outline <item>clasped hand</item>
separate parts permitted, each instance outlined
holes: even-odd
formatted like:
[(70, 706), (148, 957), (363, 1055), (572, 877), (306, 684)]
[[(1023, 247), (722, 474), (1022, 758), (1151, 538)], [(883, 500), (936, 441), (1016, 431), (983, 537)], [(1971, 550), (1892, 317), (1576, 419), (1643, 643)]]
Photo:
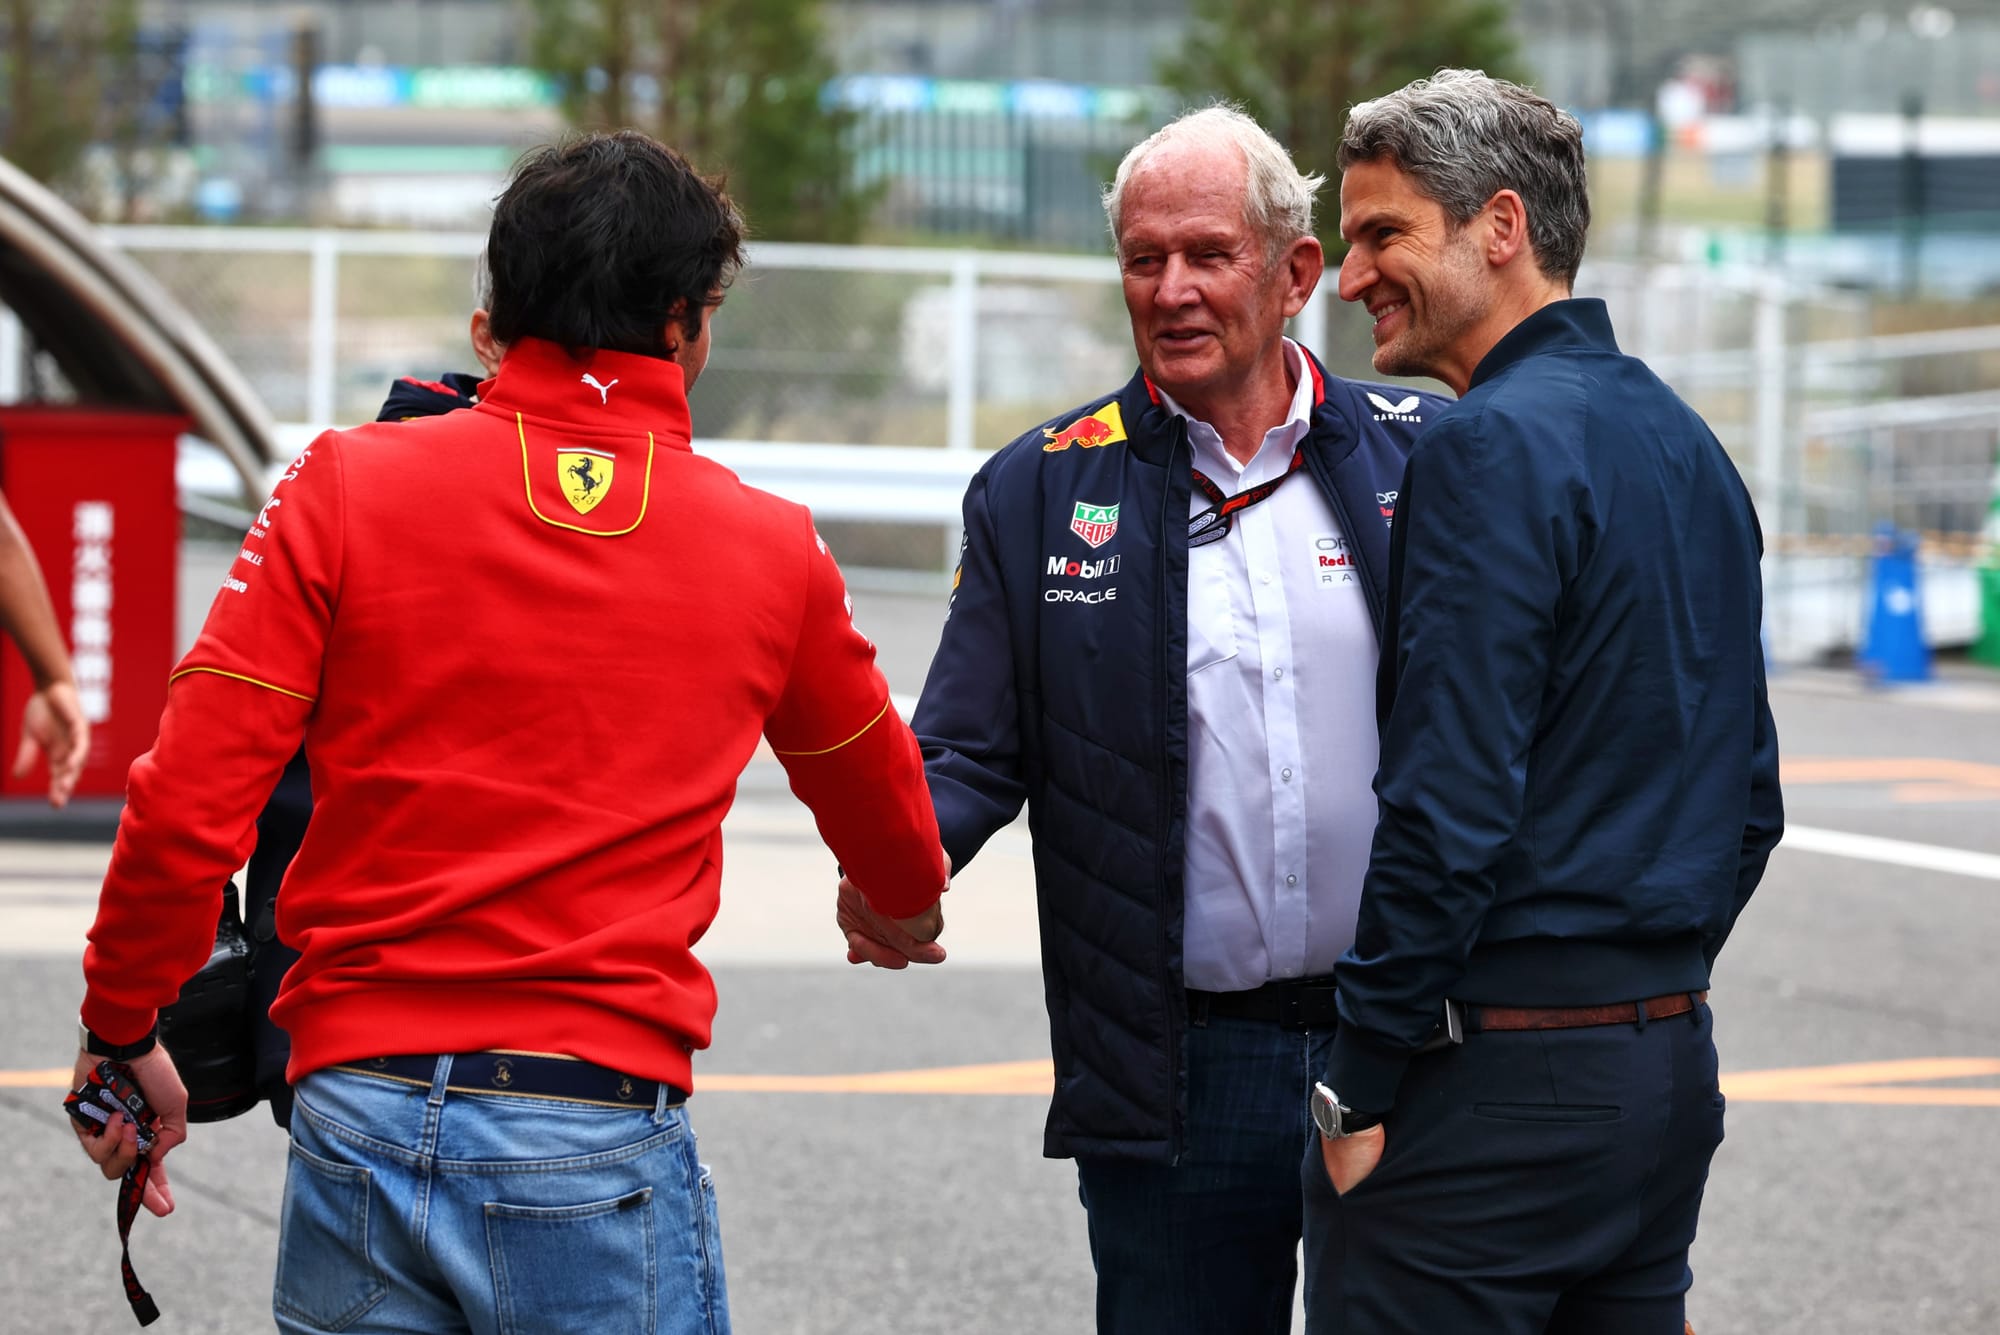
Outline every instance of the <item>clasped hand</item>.
[(836, 921), (847, 940), (849, 964), (868, 963), (880, 968), (903, 969), (912, 963), (937, 964), (945, 960), (945, 949), (935, 941), (943, 929), (941, 900), (917, 915), (903, 919), (893, 919), (876, 912), (850, 880), (843, 876), (838, 887)]

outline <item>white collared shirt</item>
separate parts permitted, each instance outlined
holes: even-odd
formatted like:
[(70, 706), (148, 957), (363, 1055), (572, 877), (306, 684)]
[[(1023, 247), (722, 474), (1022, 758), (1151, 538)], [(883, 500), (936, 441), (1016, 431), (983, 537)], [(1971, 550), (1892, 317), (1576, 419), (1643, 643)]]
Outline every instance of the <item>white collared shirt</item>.
[[(1185, 983), (1193, 989), (1243, 991), (1272, 980), (1328, 974), (1351, 943), (1377, 815), (1371, 784), (1379, 756), (1374, 693), (1379, 644), (1364, 589), (1330, 505), (1312, 478), (1300, 475), (1238, 515), (1228, 536), (1189, 551), (1187, 679), (1190, 783), (1185, 862)], [(1187, 418), (1195, 466), (1228, 496), (1283, 474), (1311, 423), (1313, 381), (1297, 346), (1286, 339), (1283, 354), (1297, 385), (1287, 422), (1271, 430), (1247, 465), (1234, 462), (1212, 425)], [(1191, 514), (1212, 503), (1196, 489)], [(1168, 412), (1188, 414), (1162, 392)]]

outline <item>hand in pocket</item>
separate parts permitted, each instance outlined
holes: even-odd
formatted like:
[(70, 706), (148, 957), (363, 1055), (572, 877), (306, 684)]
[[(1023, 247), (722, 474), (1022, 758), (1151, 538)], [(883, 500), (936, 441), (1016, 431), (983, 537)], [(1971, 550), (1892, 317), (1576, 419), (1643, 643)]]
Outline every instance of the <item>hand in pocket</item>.
[(1343, 1196), (1371, 1175), (1379, 1163), (1386, 1147), (1386, 1132), (1382, 1125), (1337, 1140), (1320, 1137), (1320, 1149), (1328, 1177), (1337, 1193)]

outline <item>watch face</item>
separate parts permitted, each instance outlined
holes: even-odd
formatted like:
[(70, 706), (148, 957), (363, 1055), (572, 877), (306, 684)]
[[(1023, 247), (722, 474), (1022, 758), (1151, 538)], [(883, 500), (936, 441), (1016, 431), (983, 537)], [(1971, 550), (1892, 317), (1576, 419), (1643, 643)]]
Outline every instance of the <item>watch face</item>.
[(1336, 1097), (1325, 1085), (1315, 1085), (1310, 1101), (1311, 1113), (1316, 1126), (1323, 1137), (1331, 1139), (1341, 1137)]

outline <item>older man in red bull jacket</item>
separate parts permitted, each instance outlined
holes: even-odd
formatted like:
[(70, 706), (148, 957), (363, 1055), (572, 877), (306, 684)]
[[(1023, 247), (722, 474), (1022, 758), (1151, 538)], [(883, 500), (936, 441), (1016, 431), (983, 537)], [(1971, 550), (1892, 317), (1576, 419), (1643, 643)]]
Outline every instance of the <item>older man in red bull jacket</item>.
[[(1043, 1149), (1076, 1160), (1096, 1268), (1099, 1331), (1175, 1335), (1285, 1331), (1292, 1309), (1304, 1204), (1299, 1169), (1310, 1131), (1303, 1096), (1332, 1043), (1332, 965), (1351, 941), (1372, 826), (1378, 626), (1387, 598), (1388, 522), (1409, 442), (1440, 399), (1333, 377), (1283, 331), (1315, 290), (1324, 262), (1310, 222), (1318, 178), (1301, 175), (1281, 146), (1244, 115), (1216, 107), (1178, 120), (1128, 154), (1106, 199), (1140, 369), (1124, 387), (1026, 432), (982, 467), (965, 498), (965, 551), (940, 647), (915, 716), (946, 846), (960, 867), (1026, 803), (1030, 807), (1056, 1083)], [(897, 963), (896, 939), (849, 897), (852, 956)]]

